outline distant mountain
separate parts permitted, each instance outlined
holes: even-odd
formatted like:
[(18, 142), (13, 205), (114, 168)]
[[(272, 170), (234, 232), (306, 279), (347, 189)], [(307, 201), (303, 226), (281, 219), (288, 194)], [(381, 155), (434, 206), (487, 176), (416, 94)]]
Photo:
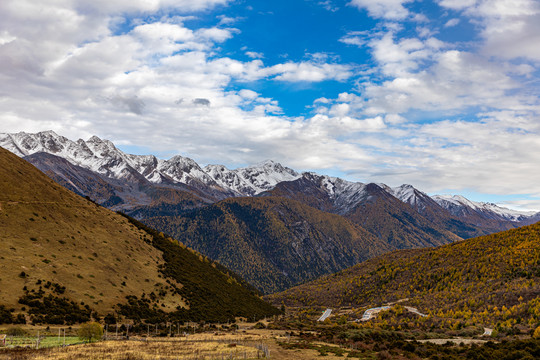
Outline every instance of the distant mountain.
[[(363, 198), (366, 184), (350, 182), (337, 178), (309, 173), (300, 174), (291, 169), (269, 160), (252, 166), (230, 170), (222, 165), (211, 165), (201, 168), (194, 160), (177, 155), (168, 160), (159, 159), (152, 155), (133, 155), (122, 152), (109, 141), (94, 136), (86, 141), (82, 140), (72, 141), (51, 131), (46, 131), (34, 134), (22, 133), (10, 134), (0, 134), (0, 146), (5, 148), (22, 157), (42, 152), (58, 156), (75, 165), (109, 178), (141, 184), (143, 178), (151, 184), (170, 187), (189, 192), (208, 203), (239, 196), (254, 196), (274, 189), (278, 184), (305, 179), (311, 182), (319, 182), (317, 193), (310, 194), (308, 199), (304, 191), (303, 202), (325, 211), (328, 205), (331, 212), (345, 214)], [(498, 231), (535, 222), (540, 220), (540, 213), (518, 211), (502, 208), (494, 204), (476, 203), (459, 196), (452, 197), (437, 195), (432, 198), (410, 185), (404, 185), (393, 188), (383, 184), (377, 184), (392, 196), (409, 205), (431, 221), (442, 218), (438, 225), (463, 237), (473, 236), (488, 232)], [(48, 173), (56, 172), (62, 178), (62, 169), (49, 169)], [(148, 205), (143, 195), (138, 205)], [(137, 204), (138, 196), (132, 196), (130, 203)], [(42, 170), (48, 170), (42, 166)]]
[(279, 183), (285, 181), (290, 181), (300, 177), (300, 174), (291, 169), (284, 167), (280, 164), (267, 159), (267, 161), (248, 167), (231, 170), (222, 165), (208, 165), (203, 170), (217, 183), (222, 187), (233, 191), (240, 196), (252, 196), (272, 188)]
[(110, 178), (119, 179), (134, 182), (140, 181), (141, 176), (151, 183), (165, 185), (184, 184), (196, 189), (210, 198), (217, 200), (235, 196), (251, 196), (271, 188), (280, 181), (293, 180), (299, 176), (296, 172), (270, 161), (244, 168), (229, 170), (223, 166), (211, 165), (203, 169), (194, 160), (177, 155), (168, 160), (159, 159), (152, 155), (135, 155), (127, 154), (116, 148), (112, 142), (94, 136), (86, 141), (80, 139), (75, 142), (50, 131), (32, 134), (22, 132), (15, 134), (0, 134), (0, 146), (22, 157), (41, 152), (47, 153), (61, 157), (73, 164)]
[[(341, 215), (361, 226), (395, 249), (441, 245), (458, 240), (461, 238), (445, 227), (431, 221), (425, 217), (413, 206), (398, 197), (400, 193), (384, 185), (355, 183), (345, 181), (341, 179), (318, 175), (311, 173), (304, 173), (302, 178), (292, 181), (280, 183), (272, 190), (260, 195), (263, 196), (281, 196), (291, 198), (324, 211)], [(448, 217), (448, 213), (426, 195), (411, 187), (411, 192), (426, 202), (427, 206), (432, 206), (438, 208), (442, 214)], [(463, 224), (462, 228), (471, 227)]]
[[(138, 321), (228, 320), (238, 316), (257, 317), (276, 314), (278, 310), (260, 300), (253, 288), (246, 287), (244, 282), (229, 270), (172, 239), (133, 220), (116, 214), (65, 189), (30, 164), (6, 150), (0, 148), (0, 236), (2, 240), (0, 255), (0, 309), (14, 309), (13, 316), (17, 322), (26, 317), (36, 323), (71, 323), (85, 321), (91, 316), (116, 313)], [(79, 174), (75, 173), (73, 179), (64, 179), (75, 188), (79, 186), (76, 178)], [(100, 183), (104, 187), (103, 196), (107, 197), (110, 190), (107, 183)]]
[(403, 299), (404, 303), (418, 308), (420, 312), (436, 317), (444, 321), (455, 320), (463, 327), (480, 324), (508, 331), (516, 324), (534, 329), (540, 320), (540, 259), (540, 223), (485, 236), (466, 240), (435, 248), (395, 251), (367, 261), (335, 274), (329, 275), (269, 297), (276, 304), (284, 303), (291, 306), (316, 306), (333, 308), (342, 306), (371, 307)]
[(344, 268), (392, 249), (383, 241), (376, 238), (362, 228), (339, 216), (320, 211), (296, 201), (278, 197), (263, 197), (259, 198), (231, 198), (203, 208), (195, 210), (182, 216), (148, 218), (145, 222), (174, 236), (186, 244), (227, 266), (239, 274), (250, 283), (266, 293), (282, 290), (292, 286)]
[(440, 206), (446, 209), (455, 216), (472, 224), (477, 224), (484, 227), (496, 229), (503, 227), (511, 228), (513, 226), (508, 226), (508, 222), (517, 223), (521, 225), (527, 225), (538, 221), (540, 213), (532, 211), (526, 212), (513, 210), (501, 207), (493, 203), (477, 202), (471, 201), (462, 196), (458, 195), (451, 196), (447, 195), (436, 195), (432, 197)]
[(144, 176), (137, 174), (129, 179), (116, 179), (105, 176), (71, 163), (63, 158), (46, 153), (41, 152), (23, 157), (28, 161), (64, 187), (82, 196), (87, 196), (98, 203), (111, 209), (124, 212), (137, 217), (151, 216), (156, 214), (176, 214), (211, 203), (204, 192), (181, 183), (172, 185), (151, 183)]

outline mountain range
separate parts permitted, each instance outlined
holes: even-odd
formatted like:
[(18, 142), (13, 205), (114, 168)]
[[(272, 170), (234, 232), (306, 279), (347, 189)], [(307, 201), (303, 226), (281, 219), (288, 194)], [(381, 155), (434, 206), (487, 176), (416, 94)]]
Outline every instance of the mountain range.
[(33, 166), (4, 149), (0, 149), (0, 236), (2, 240), (0, 255), (0, 311), (8, 314), (7, 323), (13, 321), (11, 313), (19, 315), (16, 320), (23, 323), (25, 319), (34, 323), (73, 323), (116, 313), (137, 321), (198, 320), (231, 320), (238, 316), (261, 317), (275, 314), (279, 311), (260, 299), (258, 293), (230, 270), (176, 241), (132, 219), (118, 214), (79, 196), (57, 184)]
[(63, 186), (104, 206), (121, 211), (145, 223), (174, 236), (186, 244), (229, 267), (265, 293), (282, 290), (325, 274), (341, 270), (356, 263), (391, 250), (436, 246), (533, 223), (540, 220), (540, 213), (520, 212), (500, 207), (494, 204), (473, 202), (459, 196), (430, 196), (410, 185), (392, 187), (378, 183), (366, 184), (308, 172), (300, 173), (270, 160), (251, 166), (231, 170), (222, 165), (199, 166), (194, 160), (177, 155), (165, 161), (150, 155), (133, 155), (122, 152), (111, 142), (94, 136), (87, 140), (72, 141), (51, 131), (37, 133), (0, 134), (0, 145), (33, 164)]
[[(304, 178), (308, 179), (319, 176), (321, 190), (333, 200), (338, 212), (344, 213), (359, 202), (365, 195), (364, 190), (368, 184), (347, 181), (338, 178), (310, 173), (301, 173), (270, 160), (251, 166), (230, 170), (222, 165), (208, 165), (202, 168), (192, 159), (178, 155), (167, 160), (159, 159), (152, 155), (137, 155), (127, 154), (115, 147), (113, 143), (94, 136), (86, 141), (82, 140), (72, 141), (50, 130), (33, 134), (21, 132), (12, 134), (0, 133), (0, 146), (21, 157), (39, 153), (46, 153), (65, 159), (71, 164), (105, 177), (107, 181), (114, 179), (143, 184), (147, 181), (153, 184), (176, 187), (212, 201), (241, 196), (254, 196), (273, 189), (278, 184)], [(539, 217), (539, 213), (517, 211), (500, 207), (495, 204), (471, 201), (459, 195), (452, 196), (436, 195), (431, 198), (441, 207), (456, 216), (469, 216), (474, 213), (483, 218), (498, 221), (526, 222)], [(429, 196), (410, 185), (403, 185), (394, 188), (381, 184), (377, 184), (387, 192), (399, 200), (412, 206), (421, 212)], [(64, 172), (52, 170), (58, 174)]]

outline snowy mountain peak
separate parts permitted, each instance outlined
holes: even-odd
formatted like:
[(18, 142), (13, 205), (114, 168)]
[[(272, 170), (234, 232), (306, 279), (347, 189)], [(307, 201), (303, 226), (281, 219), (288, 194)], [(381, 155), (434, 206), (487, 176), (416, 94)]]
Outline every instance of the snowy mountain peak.
[(0, 146), (5, 148), (22, 157), (41, 152), (52, 154), (63, 158), (71, 163), (106, 176), (118, 179), (134, 179), (141, 175), (151, 182), (156, 183), (177, 183), (186, 184), (204, 190), (217, 191), (222, 194), (242, 196), (251, 196), (272, 189), (278, 182), (294, 180), (301, 176), (296, 172), (274, 161), (267, 160), (252, 166), (231, 170), (222, 165), (209, 165), (203, 169), (192, 159), (178, 155), (166, 160), (161, 160), (152, 155), (137, 155), (127, 154), (118, 149), (112, 142), (94, 135), (85, 141), (81, 139), (74, 142), (51, 131), (45, 131), (40, 133), (32, 134), (22, 132), (15, 134), (0, 134)]
[(199, 166), (193, 159), (179, 155), (175, 155), (168, 160), (166, 162), (170, 164), (174, 164), (174, 165), (183, 167), (184, 168), (193, 168), (195, 167), (200, 168)]
[(230, 189), (239, 195), (246, 196), (252, 196), (271, 189), (280, 182), (285, 181), (292, 181), (302, 176), (290, 168), (282, 166), (281, 164), (271, 160), (267, 160), (251, 166), (230, 170), (222, 165), (207, 165), (204, 169), (208, 175), (212, 177), (220, 186)]
[(442, 207), (448, 210), (455, 215), (459, 215), (467, 211), (472, 211), (483, 214), (484, 216), (488, 216), (493, 219), (515, 221), (521, 221), (536, 214), (534, 211), (521, 211), (505, 208), (492, 203), (472, 201), (460, 195), (435, 195), (431, 197)]
[(281, 165), (270, 159), (268, 159), (263, 161), (262, 161), (251, 166), (252, 167), (272, 167), (276, 165)]
[(404, 184), (397, 187), (385, 189), (395, 197), (402, 201), (402, 202), (407, 203), (414, 206), (418, 205), (421, 201), (420, 197), (428, 197), (427, 195), (421, 192), (409, 184)]
[[(61, 157), (73, 164), (111, 178), (133, 181), (149, 181), (153, 183), (184, 184), (194, 187), (205, 192), (209, 191), (218, 198), (224, 198), (230, 196), (252, 196), (272, 189), (281, 182), (293, 181), (302, 177), (311, 182), (327, 193), (339, 210), (345, 212), (367, 197), (372, 185), (348, 181), (338, 178), (308, 172), (301, 174), (272, 160), (266, 160), (254, 165), (231, 170), (223, 165), (208, 165), (203, 169), (192, 159), (178, 155), (166, 160), (159, 159), (152, 155), (133, 155), (122, 152), (110, 141), (93, 136), (86, 140), (72, 141), (50, 130), (33, 134), (22, 132), (9, 134), (0, 132), (0, 145), (21, 157), (43, 152)], [(376, 184), (384, 191), (420, 210), (429, 202), (434, 201), (441, 207), (458, 216), (473, 212), (489, 219), (512, 221), (521, 221), (532, 217), (537, 213), (512, 210), (493, 204), (471, 201), (460, 195), (436, 195), (431, 198), (408, 183), (392, 188), (384, 184)]]

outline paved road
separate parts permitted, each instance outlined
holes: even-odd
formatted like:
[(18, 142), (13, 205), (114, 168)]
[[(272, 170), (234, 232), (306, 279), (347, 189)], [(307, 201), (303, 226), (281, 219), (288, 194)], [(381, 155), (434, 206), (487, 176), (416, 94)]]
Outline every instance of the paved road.
[(426, 317), (428, 315), (419, 312), (417, 308), (405, 306), (404, 308), (410, 312), (418, 315), (422, 317)]
[(332, 309), (328, 308), (330, 309), (326, 309), (324, 313), (322, 315), (317, 321), (321, 322), (325, 320), (331, 315)]
[[(384, 306), (382, 307), (372, 308), (365, 311), (360, 321), (368, 321), (380, 312), (386, 310), (390, 309), (392, 306)], [(403, 307), (408, 311), (423, 317), (427, 316), (428, 315), (419, 312), (417, 308), (407, 306)]]
[(381, 311), (390, 309), (390, 306), (382, 306), (384, 307), (371, 308), (366, 310), (363, 315), (360, 321), (367, 321), (369, 320)]

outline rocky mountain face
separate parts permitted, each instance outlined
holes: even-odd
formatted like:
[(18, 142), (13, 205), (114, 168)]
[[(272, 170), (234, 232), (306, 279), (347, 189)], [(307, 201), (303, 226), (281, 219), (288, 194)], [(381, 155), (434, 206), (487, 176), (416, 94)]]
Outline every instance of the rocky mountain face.
[(151, 183), (167, 185), (184, 184), (198, 190), (211, 198), (220, 199), (236, 196), (251, 196), (271, 188), (281, 181), (292, 180), (300, 176), (296, 172), (270, 161), (244, 168), (229, 171), (225, 166), (215, 165), (210, 165), (203, 169), (192, 159), (177, 155), (167, 160), (159, 159), (152, 155), (137, 155), (127, 154), (116, 148), (112, 142), (94, 136), (86, 141), (82, 140), (72, 141), (51, 131), (32, 134), (22, 132), (15, 134), (0, 134), (0, 146), (22, 157), (42, 152), (58, 156), (73, 164), (107, 177), (132, 182), (140, 181), (141, 176)]
[[(374, 234), (399, 248), (410, 248), (445, 244), (461, 238), (468, 238), (520, 226), (521, 222), (502, 219), (496, 222), (486, 219), (482, 222), (470, 218), (457, 216), (441, 205), (434, 199), (410, 185), (404, 185), (392, 188), (384, 184), (366, 184), (350, 182), (341, 179), (309, 173), (304, 173), (300, 179), (279, 184), (271, 190), (259, 196), (282, 196), (297, 200), (321, 210), (341, 215), (355, 222)], [(500, 212), (512, 210), (498, 208)]]

